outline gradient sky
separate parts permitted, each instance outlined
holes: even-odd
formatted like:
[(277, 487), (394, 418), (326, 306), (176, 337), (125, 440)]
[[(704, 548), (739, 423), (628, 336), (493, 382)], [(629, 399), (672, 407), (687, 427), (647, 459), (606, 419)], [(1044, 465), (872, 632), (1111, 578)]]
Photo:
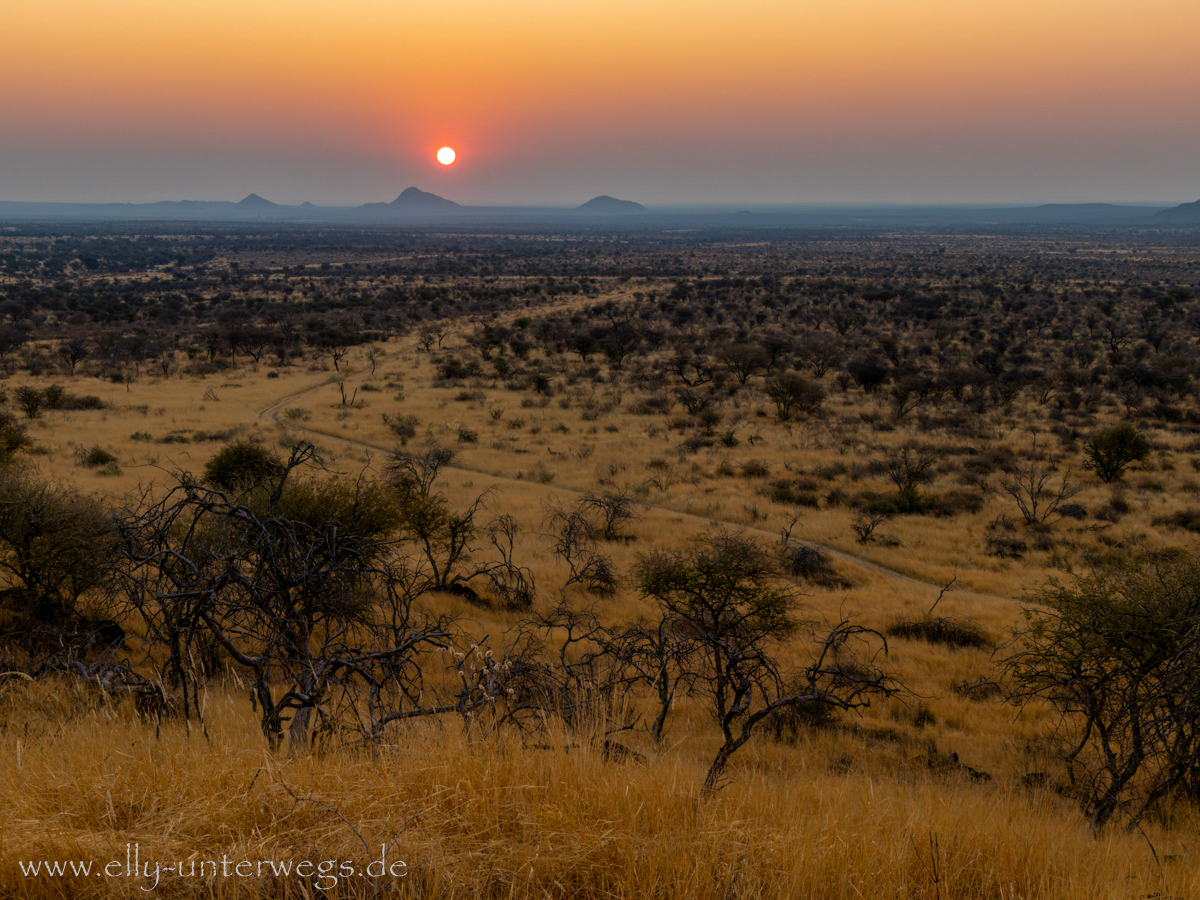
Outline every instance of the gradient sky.
[[(576, 204), (602, 192), (647, 203), (1185, 201), (1200, 198), (1200, 3), (1194, 0), (437, 0), (0, 0), (0, 199), (84, 201), (239, 198), (252, 190), (278, 202), (347, 204), (390, 199), (411, 184), (468, 204)], [(458, 149), (459, 163), (445, 170), (432, 157), (443, 142)]]

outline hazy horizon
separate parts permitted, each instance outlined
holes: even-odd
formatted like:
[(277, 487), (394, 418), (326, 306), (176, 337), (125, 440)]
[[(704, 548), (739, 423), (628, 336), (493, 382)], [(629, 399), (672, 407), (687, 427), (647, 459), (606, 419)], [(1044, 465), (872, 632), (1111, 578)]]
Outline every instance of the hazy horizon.
[[(1200, 8), (1191, 0), (1083, 3), (1078, 0), (987, 0), (967, 5), (935, 0), (789, 3), (751, 0), (733, 6), (708, 0), (557, 4), (538, 0), (499, 5), (463, 0), (404, 10), (382, 0), (349, 0), (335, 9), (312, 0), (183, 0), (167, 5), (145, 0), (8, 0), (0, 43), (0, 76), (13, 88), (0, 97), (0, 200), (78, 203), (240, 199), (251, 191), (277, 203), (346, 206), (390, 200), (410, 184), (470, 206), (572, 206), (602, 193), (655, 206), (730, 204), (1024, 205), (1083, 202), (1175, 204), (1200, 198), (1199, 66), (1192, 45), (1200, 28)], [(458, 162), (444, 169), (432, 157), (442, 143), (457, 148)]]
[[(1126, 199), (1102, 200), (1087, 199), (1067, 200), (1047, 200), (1042, 198), (1008, 201), (889, 201), (881, 202), (859, 201), (792, 201), (786, 200), (741, 202), (735, 201), (681, 201), (641, 204), (652, 212), (722, 211), (727, 212), (742, 210), (758, 211), (887, 210), (945, 209), (984, 210), (990, 208), (1034, 208), (1046, 205), (1113, 205), (1153, 209), (1171, 207), (1192, 201), (1174, 199), (1164, 200)], [(254, 190), (240, 196), (166, 196), (145, 200), (108, 199), (102, 200), (15, 200), (0, 195), (0, 203), (59, 204), (78, 206), (201, 202), (236, 204), (252, 194), (281, 207), (294, 208), (306, 203), (320, 209), (339, 210), (353, 210), (369, 204), (391, 203), (396, 197), (378, 198), (357, 203), (316, 203), (306, 200), (282, 201)], [(613, 195), (596, 195), (577, 201), (531, 203), (527, 202), (469, 203), (452, 196), (436, 195), (469, 209), (520, 209), (573, 210), (594, 197)], [(617, 197), (618, 200), (642, 203), (637, 197)]]

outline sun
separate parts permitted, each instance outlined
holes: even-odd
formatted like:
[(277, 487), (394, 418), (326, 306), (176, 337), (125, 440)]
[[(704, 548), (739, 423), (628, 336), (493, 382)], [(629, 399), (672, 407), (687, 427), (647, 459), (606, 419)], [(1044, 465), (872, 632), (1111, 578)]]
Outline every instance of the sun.
[(448, 146), (444, 146), (437, 150), (436, 155), (437, 161), (444, 166), (448, 166), (454, 163), (456, 159), (456, 153), (454, 149)]

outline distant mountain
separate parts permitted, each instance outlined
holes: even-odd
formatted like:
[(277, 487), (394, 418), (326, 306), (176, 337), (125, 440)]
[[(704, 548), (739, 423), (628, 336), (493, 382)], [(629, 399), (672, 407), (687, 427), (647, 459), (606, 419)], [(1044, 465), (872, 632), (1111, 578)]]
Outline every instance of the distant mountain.
[(408, 187), (397, 198), (388, 205), (392, 209), (403, 212), (426, 213), (444, 212), (463, 209), (460, 204), (414, 187)]
[(280, 205), (253, 193), (236, 202), (183, 200), (142, 203), (43, 203), (0, 200), (0, 222), (49, 220), (241, 222), (294, 221), (356, 222), (399, 225), (425, 225), (437, 221), (503, 223), (572, 223), (589, 227), (652, 227), (675, 223), (704, 226), (775, 227), (791, 225), (809, 227), (870, 227), (977, 225), (992, 227), (1071, 227), (1156, 226), (1200, 223), (1200, 201), (1165, 210), (1160, 206), (1102, 204), (1050, 204), (1034, 207), (949, 205), (935, 206), (895, 206), (770, 204), (757, 207), (688, 207), (648, 210), (638, 203), (601, 195), (577, 207), (465, 206), (411, 186), (391, 202), (372, 202), (356, 206)]
[(632, 201), (617, 199), (607, 195), (600, 195), (575, 208), (575, 212), (593, 215), (622, 215), (644, 213), (648, 211), (642, 204)]
[(1156, 218), (1190, 222), (1200, 222), (1200, 199), (1194, 202), (1185, 203), (1175, 207), (1163, 210), (1157, 214)]
[(1115, 213), (1120, 214), (1128, 214), (1128, 207), (1116, 204), (1096, 202), (1090, 203), (1047, 203), (1033, 208), (1034, 210), (1050, 214), (1061, 213), (1080, 214), (1084, 213), (1103, 214)]
[(240, 210), (250, 211), (254, 210), (270, 211), (282, 209), (280, 205), (265, 199), (254, 193), (252, 193), (236, 203), (236, 207)]

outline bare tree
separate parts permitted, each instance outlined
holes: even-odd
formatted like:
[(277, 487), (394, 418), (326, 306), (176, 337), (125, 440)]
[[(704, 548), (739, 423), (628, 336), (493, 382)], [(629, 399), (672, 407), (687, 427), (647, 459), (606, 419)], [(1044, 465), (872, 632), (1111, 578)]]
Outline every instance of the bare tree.
[(654, 718), (646, 727), (656, 744), (663, 739), (668, 718), (678, 697), (690, 693), (698, 677), (692, 663), (701, 644), (685, 624), (660, 610), (660, 615), (650, 624), (630, 623), (613, 635), (608, 647), (623, 666), (622, 678), (627, 686), (642, 685), (649, 687), (655, 699)]
[(875, 540), (875, 530), (882, 524), (890, 519), (891, 515), (887, 513), (873, 513), (858, 516), (850, 525), (856, 536), (856, 542), (864, 545)]
[(499, 560), (483, 564), (476, 572), (489, 580), (492, 591), (505, 608), (515, 610), (527, 609), (532, 605), (536, 595), (534, 576), (530, 569), (517, 565), (515, 561), (515, 543), (519, 528), (515, 519), (510, 515), (504, 514), (491, 522), (486, 529), (492, 546), (499, 556)]
[(1005, 475), (1000, 484), (1001, 489), (1015, 500), (1027, 525), (1048, 525), (1061, 519), (1063, 506), (1080, 492), (1081, 488), (1071, 483), (1069, 468), (1061, 477), (1056, 488), (1050, 485), (1056, 470), (1049, 464), (1031, 458), (1026, 467), (1016, 472)]
[(895, 485), (898, 491), (897, 506), (902, 512), (915, 512), (920, 510), (923, 501), (920, 492), (920, 485), (930, 480), (937, 457), (932, 451), (910, 444), (888, 451), (882, 460), (876, 461), (874, 465), (876, 471), (885, 476)]
[[(636, 728), (637, 718), (623, 700), (623, 694), (633, 683), (628, 676), (626, 660), (614, 650), (615, 637), (590, 608), (576, 608), (563, 599), (547, 611), (523, 618), (509, 635), (499, 663), (490, 667), (499, 674), (504, 697), (495, 696), (495, 685), (489, 685), (487, 704), (492, 712), (491, 728), (513, 726), (527, 732), (543, 731), (551, 718), (561, 721), (576, 737), (596, 744), (607, 755), (629, 755), (633, 751), (610, 740), (614, 734)], [(478, 676), (463, 678), (464, 686), (478, 684)]]
[(330, 383), (338, 388), (341, 399), (341, 405), (353, 407), (357, 396), (357, 389), (356, 387), (351, 395), (347, 398), (345, 378), (339, 376), (335, 376), (330, 379)]
[(610, 558), (598, 551), (597, 529), (579, 502), (567, 507), (555, 502), (547, 505), (543, 528), (547, 529), (554, 542), (554, 552), (568, 565), (570, 573), (562, 588), (578, 584), (595, 593), (611, 594), (616, 587), (616, 573)]
[(366, 352), (366, 357), (370, 364), (370, 375), (374, 377), (378, 361), (385, 355), (385, 351), (381, 348), (373, 345)]
[(629, 488), (622, 487), (599, 493), (586, 493), (579, 502), (580, 510), (594, 521), (597, 536), (604, 541), (615, 541), (630, 540), (628, 536), (623, 533), (624, 527), (640, 518), (640, 505)]

